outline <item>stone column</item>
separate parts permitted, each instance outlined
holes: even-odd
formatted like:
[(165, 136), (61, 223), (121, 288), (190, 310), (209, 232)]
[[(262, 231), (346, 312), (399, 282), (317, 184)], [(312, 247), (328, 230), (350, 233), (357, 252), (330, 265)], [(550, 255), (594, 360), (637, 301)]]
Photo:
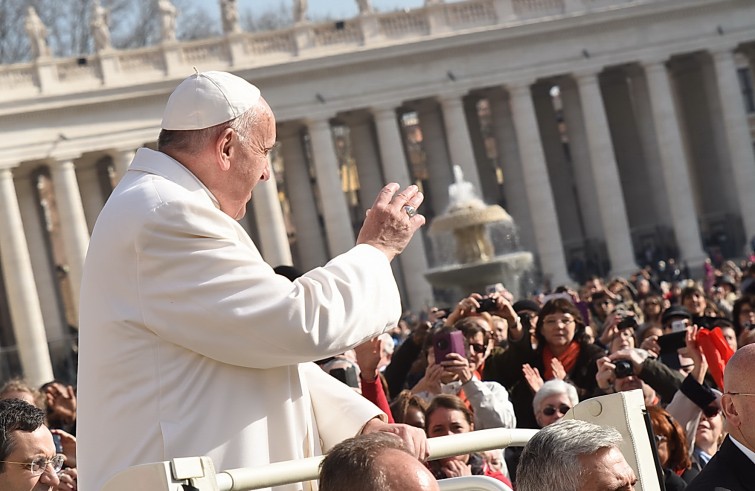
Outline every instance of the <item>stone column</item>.
[(136, 152), (132, 149), (126, 149), (124, 150), (116, 150), (112, 151), (111, 156), (112, 157), (116, 175), (116, 179), (119, 181), (125, 174), (129, 166), (133, 160)]
[(11, 171), (7, 169), (0, 169), (0, 231), (0, 257), (8, 298), (15, 337), (24, 373), (24, 378), (35, 388), (53, 379), (53, 374), (40, 304), (37, 294), (30, 258)]
[(82, 166), (77, 169), (77, 176), (80, 188), (84, 214), (86, 219), (89, 234), (92, 231), (98, 216), (104, 206), (105, 200), (100, 185), (100, 178), (98, 165), (99, 161), (92, 162)]
[(567, 271), (563, 247), (553, 195), (546, 164), (529, 84), (525, 83), (509, 84), (510, 103), (524, 175), (524, 185), (531, 216), (534, 221), (533, 226), (537, 250), (543, 274), (549, 281), (552, 287), (572, 283)]
[(737, 77), (737, 71), (733, 53), (731, 49), (723, 49), (712, 52), (718, 85), (718, 89), (723, 115), (723, 123), (725, 130), (725, 134), (731, 157), (731, 162), (735, 179), (735, 185), (747, 242), (755, 236), (755, 198), (753, 194), (755, 187), (755, 157), (747, 118)]
[[(16, 197), (20, 211), (20, 216), (24, 229), (25, 237), (36, 287), (36, 292), (48, 341), (53, 342), (63, 339), (68, 332), (67, 324), (78, 326), (78, 319), (71, 319), (65, 309), (65, 299), (66, 293), (61, 287), (56, 266), (51, 259), (50, 245), (48, 240), (45, 221), (37, 190), (37, 178), (36, 173), (23, 174), (19, 172), (14, 177)], [(50, 351), (53, 360), (55, 351), (53, 347)]]
[(448, 205), (448, 188), (453, 182), (453, 177), (449, 155), (446, 148), (446, 140), (439, 107), (435, 100), (425, 100), (420, 103), (417, 108), (423, 139), (422, 143), (426, 158), (429, 175), (427, 189), (426, 209), (430, 218), (443, 213)]
[(452, 165), (460, 166), (464, 174), (465, 180), (471, 183), (477, 192), (481, 194), (481, 189), (478, 169), (467, 125), (462, 95), (441, 97), (440, 100), (445, 126), (447, 142)]
[[(644, 70), (640, 65), (629, 68), (628, 72), (631, 78), (631, 96), (634, 102), (634, 109), (636, 117), (638, 130), (648, 176), (648, 189), (655, 205), (655, 219), (657, 224), (671, 229), (672, 219), (670, 214), (665, 182), (661, 168), (659, 142), (653, 121), (653, 113), (650, 102), (649, 90)], [(682, 126), (678, 126), (678, 130), (681, 136)], [(677, 120), (678, 125), (682, 122)]]
[(598, 79), (596, 72), (588, 72), (575, 75), (580, 95), (588, 143), (589, 153), (598, 201), (596, 205), (599, 209), (613, 275), (628, 276), (638, 269), (634, 257), (631, 237), (617, 163), (614, 153)]
[(602, 229), (597, 202), (597, 198), (595, 186), (592, 176), (588, 146), (584, 120), (579, 97), (575, 83), (571, 80), (562, 80), (559, 86), (564, 115), (575, 182), (586, 238), (603, 240), (605, 236)]
[[(403, 148), (401, 130), (398, 123), (395, 107), (377, 107), (373, 109), (384, 174), (387, 182), (397, 182), (405, 186), (412, 182)], [(433, 299), (432, 288), (423, 275), (428, 271), (428, 263), (421, 230), (413, 238), (399, 257), (407, 292), (409, 308), (416, 311), (430, 305)]]
[[(386, 182), (381, 172), (379, 154), (374, 135), (372, 120), (367, 112), (359, 112), (344, 119), (349, 127), (352, 153), (355, 160), (358, 174), (359, 186), (358, 194), (362, 212), (371, 207), (378, 194)], [(401, 182), (404, 186), (409, 183)]]
[(330, 124), (326, 118), (307, 122), (310, 137), (315, 168), (317, 176), (317, 184), (320, 195), (328, 245), (331, 256), (336, 256), (348, 250), (354, 246), (355, 240), (347, 204), (340, 177), (337, 156), (335, 152)]
[(648, 95), (656, 136), (661, 144), (657, 146), (660, 155), (661, 169), (666, 188), (665, 194), (668, 200), (674, 230), (680, 253), (680, 260), (695, 268), (701, 267), (707, 256), (703, 251), (695, 204), (690, 191), (692, 187), (689, 175), (689, 165), (686, 158), (668, 72), (662, 60), (643, 64), (648, 86)]
[(273, 170), (272, 163), (270, 163), (270, 176), (268, 180), (259, 182), (255, 187), (252, 197), (253, 210), (258, 226), (261, 252), (266, 262), (274, 267), (280, 265), (293, 265), (292, 258), (282, 209), (278, 194), (277, 182)]
[(63, 241), (72, 289), (74, 303), (77, 313), (80, 299), (80, 290), (83, 265), (89, 241), (89, 235), (73, 161), (72, 159), (62, 159), (52, 163), (51, 167), (55, 197), (58, 210)]
[(313, 192), (314, 184), (309, 172), (306, 158), (304, 154), (300, 129), (299, 127), (285, 134), (282, 130), (278, 137), (280, 142), (285, 172), (284, 181), (287, 195), (291, 208), (292, 218), (296, 232), (297, 256), (299, 269), (307, 271), (325, 264), (328, 256), (323, 238), (324, 234), (318, 214), (318, 210)]
[(535, 252), (537, 243), (534, 233), (533, 226), (534, 221), (530, 212), (524, 182), (524, 173), (508, 98), (502, 89), (495, 89), (490, 92), (489, 98), (493, 125), (493, 129), (503, 173), (503, 192), (506, 204), (506, 209), (514, 219), (518, 229), (521, 243), (523, 248)]

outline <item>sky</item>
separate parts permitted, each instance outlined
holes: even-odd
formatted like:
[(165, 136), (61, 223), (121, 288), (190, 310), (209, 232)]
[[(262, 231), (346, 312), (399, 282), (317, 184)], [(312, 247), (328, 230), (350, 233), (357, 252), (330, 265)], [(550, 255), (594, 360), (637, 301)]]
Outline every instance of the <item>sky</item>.
[[(356, 0), (308, 0), (308, 10), (310, 17), (315, 18), (329, 17), (334, 19), (341, 18), (348, 18), (353, 17), (358, 13), (358, 9)], [(424, 4), (424, 0), (372, 0), (372, 5), (375, 10), (382, 11), (391, 11), (404, 8), (416, 8), (420, 7)], [(277, 8), (282, 3), (288, 3), (290, 8), (293, 4), (293, 0), (238, 0), (239, 10), (244, 11), (250, 8), (257, 9), (268, 10)]]
[[(357, 0), (308, 0), (308, 11), (310, 19), (345, 19), (354, 17), (358, 14)], [(281, 4), (285, 4), (291, 12), (294, 0), (237, 0), (238, 8), (241, 13), (251, 9), (252, 12), (258, 12), (277, 11)], [(418, 8), (424, 6), (424, 0), (372, 0), (373, 9), (380, 12), (387, 12), (407, 8)], [(194, 5), (203, 7), (210, 15), (219, 15), (219, 8), (215, 7), (219, 2), (210, 0), (190, 0)], [(446, 0), (450, 2), (459, 0)]]

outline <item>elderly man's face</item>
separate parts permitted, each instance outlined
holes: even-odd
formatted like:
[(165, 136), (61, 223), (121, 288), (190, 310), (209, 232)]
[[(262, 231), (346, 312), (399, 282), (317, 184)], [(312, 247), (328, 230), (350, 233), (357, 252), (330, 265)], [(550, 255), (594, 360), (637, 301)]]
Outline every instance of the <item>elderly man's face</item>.
[(0, 488), (4, 491), (49, 491), (55, 489), (59, 483), (59, 479), (50, 465), (46, 466), (42, 472), (36, 474), (31, 471), (28, 465), (24, 465), (41, 456), (48, 460), (57, 455), (51, 432), (44, 425), (31, 432), (17, 430), (12, 432), (13, 444), (12, 450), (5, 458), (6, 463), (2, 464), (4, 470), (0, 474)]
[(619, 449), (615, 447), (601, 449), (594, 454), (579, 457), (582, 467), (586, 472), (583, 476), (583, 485), (580, 491), (632, 491), (637, 480), (633, 470), (626, 461)]
[(221, 201), (221, 209), (229, 215), (238, 220), (246, 214), (246, 205), (251, 199), (253, 188), (261, 181), (267, 180), (270, 176), (268, 156), (275, 144), (276, 138), (276, 130), (275, 119), (271, 109), (265, 103), (263, 108), (259, 109), (260, 113), (257, 121), (246, 135), (237, 135), (235, 157), (231, 163), (232, 169), (228, 176), (225, 195), (228, 203), (225, 207)]

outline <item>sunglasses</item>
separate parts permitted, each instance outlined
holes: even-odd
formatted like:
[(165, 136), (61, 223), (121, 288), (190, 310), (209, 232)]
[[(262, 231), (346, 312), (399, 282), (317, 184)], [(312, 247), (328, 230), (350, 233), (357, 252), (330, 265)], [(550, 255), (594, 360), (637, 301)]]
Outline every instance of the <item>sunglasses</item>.
[(476, 343), (469, 343), (469, 345), (475, 353), (482, 354), (484, 354), (486, 350), (486, 346), (484, 344)]
[(547, 416), (553, 416), (558, 411), (560, 415), (564, 415), (572, 408), (565, 404), (561, 404), (557, 408), (553, 406), (549, 405), (542, 409), (542, 413)]
[(712, 418), (716, 416), (720, 413), (720, 408), (716, 406), (706, 406), (706, 407), (702, 409), (702, 411), (706, 418)]

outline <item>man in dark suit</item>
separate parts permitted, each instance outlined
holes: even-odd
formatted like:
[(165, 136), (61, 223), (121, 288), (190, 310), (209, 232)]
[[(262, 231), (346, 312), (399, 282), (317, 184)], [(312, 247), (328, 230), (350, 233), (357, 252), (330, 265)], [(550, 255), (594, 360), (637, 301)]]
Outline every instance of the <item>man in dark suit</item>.
[(755, 344), (750, 344), (739, 349), (729, 361), (725, 368), (724, 377), (725, 392), (720, 403), (726, 419), (726, 428), (729, 434), (716, 454), (687, 488), (687, 491), (755, 491), (755, 375)]

